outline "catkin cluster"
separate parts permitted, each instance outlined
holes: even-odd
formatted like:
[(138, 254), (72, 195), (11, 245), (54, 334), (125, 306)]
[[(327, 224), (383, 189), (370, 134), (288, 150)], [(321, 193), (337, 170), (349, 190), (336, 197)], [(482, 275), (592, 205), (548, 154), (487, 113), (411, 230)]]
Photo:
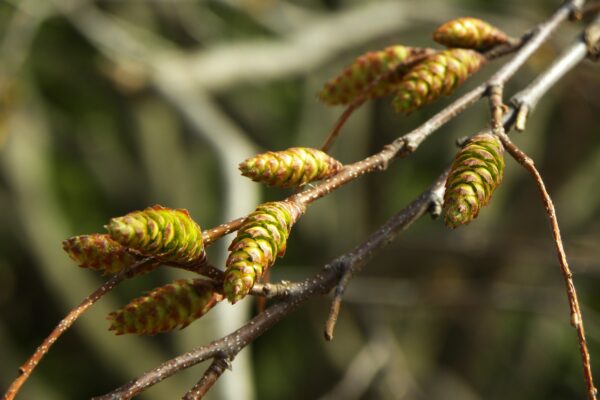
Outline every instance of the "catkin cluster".
[(318, 95), (321, 101), (330, 105), (349, 104), (364, 92), (375, 79), (389, 72), (388, 78), (383, 79), (367, 91), (366, 98), (371, 99), (387, 95), (393, 91), (393, 84), (401, 78), (402, 72), (391, 73), (396, 67), (420, 50), (419, 49), (398, 45), (394, 45), (379, 51), (367, 52), (359, 57), (339, 74), (326, 83)]

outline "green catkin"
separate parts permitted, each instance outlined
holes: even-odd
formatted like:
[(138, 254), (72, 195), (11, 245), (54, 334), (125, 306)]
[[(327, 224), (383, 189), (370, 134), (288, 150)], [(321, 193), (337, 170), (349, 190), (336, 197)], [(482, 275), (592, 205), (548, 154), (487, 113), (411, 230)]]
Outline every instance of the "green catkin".
[[(361, 95), (376, 78), (390, 72), (403, 62), (415, 54), (419, 49), (397, 45), (379, 51), (367, 52), (359, 57), (351, 64), (345, 68), (340, 74), (328, 81), (318, 95), (319, 99), (323, 102), (330, 105), (347, 105)], [(393, 74), (375, 85), (367, 94), (368, 100), (384, 96), (392, 92), (394, 88), (394, 84), (398, 82), (403, 73)]]
[(325, 153), (319, 150), (305, 147), (296, 147), (281, 151), (274, 152), (270, 151), (257, 155), (246, 160), (239, 165), (239, 169), (243, 175), (250, 178), (255, 181), (264, 183), (269, 186), (274, 186), (284, 188), (297, 187), (302, 186), (310, 182), (317, 180), (325, 179), (336, 174), (342, 168), (342, 164)]
[(485, 133), (473, 136), (457, 154), (451, 168), (446, 184), (444, 199), (443, 214), (446, 225), (452, 229), (468, 223), (477, 217), (482, 207), (488, 204), (496, 187), (501, 183), (503, 174), (504, 164), (503, 154), (504, 150), (500, 140), (494, 135)]
[(129, 253), (125, 247), (112, 239), (106, 234), (92, 234), (88, 235), (81, 235), (72, 237), (63, 241), (62, 244), (64, 250), (80, 267), (95, 270), (101, 272), (105, 275), (110, 275), (119, 273), (124, 269), (136, 263), (138, 259), (134, 254)]
[(145, 295), (135, 299), (123, 308), (107, 315), (111, 325), (109, 329), (119, 335), (129, 333), (134, 333), (140, 335), (153, 335), (174, 330), (178, 327), (182, 329), (205, 314), (215, 305), (223, 299), (223, 297), (212, 282), (202, 279), (188, 280), (182, 279), (155, 289)]
[(273, 264), (276, 258), (284, 255), (288, 236), (292, 226), (304, 211), (304, 207), (288, 201), (281, 201), (267, 203), (260, 205), (247, 217), (237, 233), (229, 248), (230, 253), (226, 263), (226, 268), (223, 287), (224, 294), (231, 303), (235, 303), (245, 297), (254, 285)]
[(164, 262), (168, 262), (184, 264), (199, 263), (204, 261), (205, 255), (200, 227), (193, 220), (186, 209), (171, 209), (160, 206), (154, 206), (141, 211), (135, 211), (121, 217), (112, 218), (106, 227), (113, 239), (123, 245), (134, 250), (142, 255), (154, 257)]
[(405, 74), (401, 82), (396, 86), (397, 90), (393, 103), (395, 111), (408, 114), (434, 101), (442, 95), (449, 95), (471, 75), (477, 71), (485, 62), (485, 57), (475, 51), (466, 49), (450, 49), (435, 54), (422, 61)]
[(433, 39), (437, 42), (448, 47), (454, 47), (467, 48), (482, 51), (487, 50), (497, 45), (507, 43), (510, 39), (504, 32), (484, 21), (476, 18), (468, 17), (464, 17), (451, 20), (438, 27), (433, 34)]

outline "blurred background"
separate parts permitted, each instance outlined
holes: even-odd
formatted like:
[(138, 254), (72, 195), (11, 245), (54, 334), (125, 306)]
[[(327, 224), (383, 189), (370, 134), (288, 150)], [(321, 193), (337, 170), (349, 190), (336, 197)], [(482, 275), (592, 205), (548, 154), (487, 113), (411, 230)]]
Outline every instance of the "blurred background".
[[(264, 188), (238, 175), (237, 163), (258, 152), (300, 145), (318, 147), (342, 109), (325, 107), (315, 97), (321, 85), (361, 53), (394, 44), (432, 46), (431, 33), (440, 22), (459, 16), (480, 16), (516, 36), (548, 17), (561, 1), (475, 0), (453, 1), (265, 0), (0, 0), (0, 393), (6, 389), (20, 366), (66, 312), (104, 281), (93, 272), (77, 268), (61, 250), (61, 240), (73, 235), (102, 231), (109, 218), (155, 204), (188, 209), (204, 229), (250, 212), (259, 202), (286, 197), (290, 193)], [(576, 332), (570, 327), (567, 300), (546, 217), (531, 178), (508, 158), (504, 182), (480, 217), (471, 224), (451, 232), (441, 221), (423, 218), (371, 262), (349, 285), (333, 343), (324, 342), (322, 331), (330, 303), (324, 297), (310, 302), (243, 351), (210, 394), (211, 399), (558, 399), (585, 397)], [(513, 139), (535, 159), (554, 198), (582, 306), (594, 368), (600, 377), (600, 232), (600, 77), (598, 65), (586, 62), (575, 69), (541, 101), (525, 132)], [(233, 306), (223, 304), (184, 330), (154, 337), (113, 336), (104, 317), (148, 289), (188, 275), (166, 269), (126, 282), (95, 306), (56, 344), (23, 388), (20, 399), (82, 399), (104, 393), (172, 357), (233, 331), (257, 311), (252, 299)], [(482, 103), (457, 118), (424, 143), (414, 155), (391, 164), (386, 172), (367, 175), (314, 204), (293, 230), (286, 255), (272, 270), (271, 280), (298, 280), (313, 274), (326, 262), (347, 251), (426, 188), (453, 159), (456, 139), (476, 132), (488, 123), (487, 105)], [(394, 115), (388, 98), (364, 105), (350, 120), (331, 153), (345, 164), (360, 160), (421, 123), (451, 101), (447, 98), (409, 117)], [(578, 33), (582, 25), (570, 22), (536, 54), (508, 86), (507, 97), (527, 85)], [(142, 399), (179, 399), (200, 377), (207, 364), (189, 369), (143, 393)], [(222, 265), (229, 236), (210, 249), (211, 260)], [(491, 63), (458, 93), (482, 81), (505, 61)]]

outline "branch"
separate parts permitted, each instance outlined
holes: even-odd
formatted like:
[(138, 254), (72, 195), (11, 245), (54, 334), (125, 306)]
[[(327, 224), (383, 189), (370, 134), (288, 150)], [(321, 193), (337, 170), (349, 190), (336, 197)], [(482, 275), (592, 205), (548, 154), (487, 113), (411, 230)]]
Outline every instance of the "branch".
[[(502, 97), (504, 82), (501, 78), (493, 82), (489, 92), (490, 104), (492, 111), (492, 132), (499, 137), (505, 147), (514, 159), (522, 165), (533, 177), (540, 192), (551, 225), (560, 266), (566, 286), (571, 316), (571, 323), (577, 332), (587, 390), (588, 400), (596, 400), (597, 390), (594, 385), (589, 352), (585, 335), (582, 316), (576, 291), (564, 249), (554, 205), (539, 172), (535, 166), (533, 160), (529, 157), (513, 143), (505, 133), (503, 121), (503, 107)], [(595, 49), (598, 37), (591, 43), (589, 32), (596, 31), (600, 21), (598, 17), (595, 22), (589, 25), (583, 35), (557, 60), (548, 69), (523, 91), (517, 95), (513, 101), (519, 108), (516, 122), (518, 130), (523, 130), (527, 114), (547, 90), (568, 71), (584, 58), (589, 53), (591, 49)]]
[(216, 357), (197, 384), (183, 396), (182, 400), (198, 400), (202, 398), (225, 371), (226, 370), (231, 368), (230, 362), (226, 358)]
[(571, 317), (571, 324), (577, 331), (584, 372), (584, 376), (587, 386), (587, 395), (589, 400), (596, 400), (597, 390), (594, 386), (589, 352), (584, 331), (583, 320), (576, 291), (564, 249), (555, 209), (552, 201), (546, 189), (542, 178), (535, 166), (533, 160), (515, 145), (512, 142), (505, 133), (501, 132), (499, 136), (504, 146), (515, 160), (521, 164), (533, 177), (539, 190), (551, 225), (558, 257), (563, 276), (566, 286), (570, 309)]
[(591, 36), (590, 32), (596, 32), (600, 27), (600, 18), (596, 18), (586, 29), (584, 33), (561, 54), (551, 65), (546, 71), (540, 75), (529, 85), (523, 90), (514, 96), (511, 101), (514, 106), (519, 110), (516, 119), (516, 128), (519, 132), (524, 130), (529, 113), (533, 111), (544, 94), (558, 81), (589, 54), (591, 49), (597, 46), (600, 38), (596, 35)]
[[(65, 331), (69, 329), (72, 325), (85, 311), (106, 294), (123, 281), (136, 275), (144, 269), (151, 268), (155, 261), (149, 258), (145, 258), (111, 278), (95, 291), (87, 297), (76, 307), (69, 312), (59, 323), (47, 338), (41, 344), (32, 355), (19, 369), (19, 376), (12, 383), (3, 397), (4, 400), (13, 400), (20, 388), (30, 376), (32, 372), (39, 362), (52, 346)], [(154, 267), (158, 266), (157, 263)]]

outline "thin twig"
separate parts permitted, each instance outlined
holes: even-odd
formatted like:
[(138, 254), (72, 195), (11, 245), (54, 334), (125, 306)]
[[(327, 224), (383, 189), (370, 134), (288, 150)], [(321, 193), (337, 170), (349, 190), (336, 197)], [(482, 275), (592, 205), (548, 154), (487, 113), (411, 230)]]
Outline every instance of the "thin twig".
[(218, 379), (226, 370), (231, 368), (230, 363), (226, 358), (220, 357), (215, 357), (213, 361), (202, 377), (193, 388), (188, 391), (182, 398), (182, 400), (200, 400), (210, 389)]
[(578, 337), (585, 379), (587, 387), (587, 396), (589, 400), (596, 400), (597, 391), (594, 385), (590, 360), (590, 356), (585, 335), (582, 315), (576, 291), (564, 249), (555, 209), (554, 205), (546, 188), (542, 178), (539, 172), (535, 166), (533, 160), (529, 157), (513, 143), (505, 133), (501, 132), (499, 136), (504, 146), (514, 159), (518, 162), (532, 175), (539, 190), (549, 220), (551, 225), (558, 258), (565, 283), (569, 302), (571, 317), (571, 325), (576, 329)]
[(205, 246), (209, 245), (220, 238), (238, 229), (244, 221), (245, 217), (241, 217), (243, 218), (238, 218), (210, 229), (203, 231), (202, 236)]
[(596, 46), (600, 38), (590, 33), (597, 32), (600, 25), (600, 18), (596, 18), (585, 30), (584, 34), (579, 36), (550, 66), (524, 89), (511, 99), (511, 103), (517, 107), (518, 111), (516, 119), (516, 130), (523, 131), (526, 125), (528, 115), (537, 105), (542, 96), (547, 93), (550, 88), (575, 66), (579, 64), (590, 52), (590, 49)]
[[(152, 268), (152, 264), (157, 262), (149, 258), (145, 258), (114, 276), (86, 298), (76, 307), (69, 312), (59, 323), (33, 354), (19, 369), (19, 375), (12, 383), (3, 397), (3, 400), (13, 400), (20, 388), (29, 377), (37, 365), (51, 347), (65, 331), (69, 329), (78, 318), (90, 307), (124, 280), (135, 276), (144, 269)], [(154, 267), (159, 266), (156, 263)]]

